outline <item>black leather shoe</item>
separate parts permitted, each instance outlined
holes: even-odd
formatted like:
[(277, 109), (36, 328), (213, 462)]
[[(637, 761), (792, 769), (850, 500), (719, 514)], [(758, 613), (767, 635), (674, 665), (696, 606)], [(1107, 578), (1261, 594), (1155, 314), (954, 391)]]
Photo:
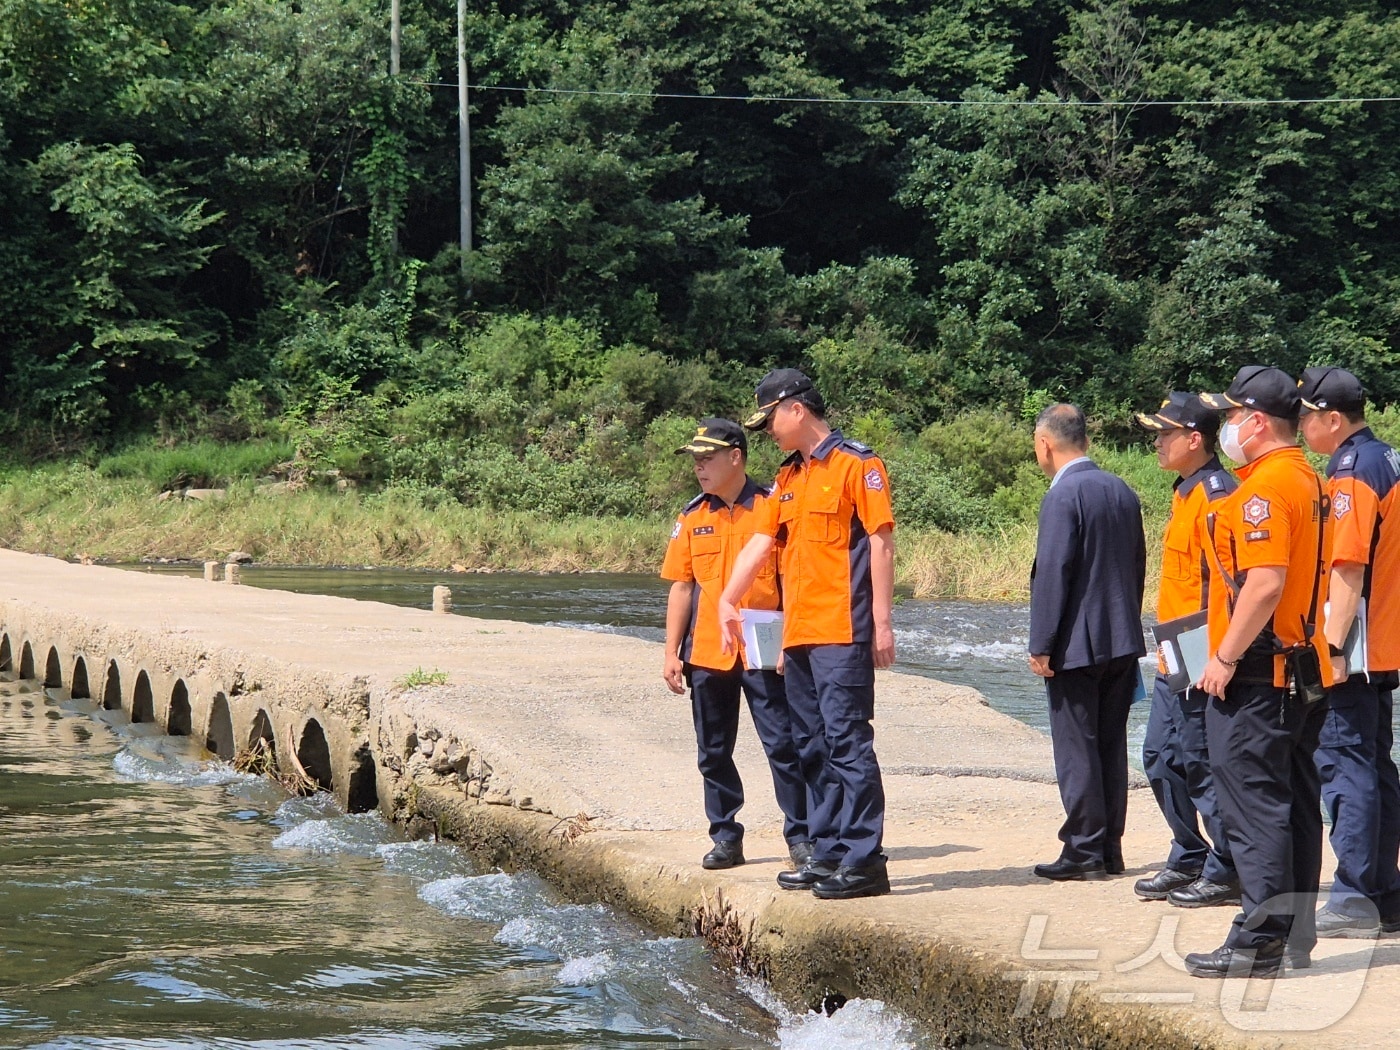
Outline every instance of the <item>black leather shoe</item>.
[(794, 841), (789, 843), (789, 855), (794, 869), (799, 869), (809, 861), (813, 852), (813, 846), (811, 842), (805, 841)]
[(1203, 878), (1199, 878), (1189, 885), (1168, 891), (1167, 898), (1171, 905), (1186, 908), (1198, 908), (1241, 904), (1241, 893), (1239, 883), (1235, 882), (1223, 884), (1210, 881)]
[(832, 875), (812, 884), (812, 895), (820, 899), (847, 899), (888, 894), (891, 889), (888, 877), (886, 864), (883, 860), (872, 864), (859, 867), (840, 866)]
[(805, 864), (795, 870), (779, 871), (776, 880), (779, 886), (786, 890), (800, 890), (809, 889), (818, 882), (835, 874), (838, 870), (838, 865), (834, 863), (809, 859)]
[(1284, 955), (1284, 968), (1290, 970), (1309, 969), (1312, 965), (1311, 953), (1306, 952), (1297, 952), (1291, 949), (1286, 949)]
[(1324, 907), (1316, 912), (1316, 935), (1320, 938), (1376, 938), (1382, 930), (1375, 916), (1349, 916)]
[(1380, 917), (1379, 929), (1382, 934), (1389, 934), (1400, 933), (1400, 914), (1394, 915), (1384, 915)]
[(1095, 860), (1080, 862), (1068, 861), (1062, 857), (1054, 862), (1035, 865), (1033, 872), (1037, 877), (1058, 881), (1082, 880), (1091, 875), (1105, 874), (1104, 862)]
[(1120, 856), (1106, 857), (1104, 864), (1105, 872), (1109, 875), (1120, 875), (1124, 873), (1126, 869), (1124, 859)]
[(1165, 868), (1152, 876), (1138, 880), (1134, 885), (1134, 893), (1143, 900), (1165, 900), (1171, 890), (1187, 886), (1196, 881), (1200, 876), (1200, 871), (1190, 872), (1169, 868)]
[(1191, 953), (1185, 956), (1184, 961), (1188, 973), (1194, 976), (1212, 978), (1263, 977), (1276, 975), (1283, 966), (1285, 957), (1283, 941), (1273, 940), (1257, 949), (1243, 949), (1224, 946), (1211, 953)]
[(731, 868), (745, 863), (742, 847), (742, 841), (720, 840), (715, 842), (713, 847), (702, 859), (702, 868), (709, 870), (719, 870)]

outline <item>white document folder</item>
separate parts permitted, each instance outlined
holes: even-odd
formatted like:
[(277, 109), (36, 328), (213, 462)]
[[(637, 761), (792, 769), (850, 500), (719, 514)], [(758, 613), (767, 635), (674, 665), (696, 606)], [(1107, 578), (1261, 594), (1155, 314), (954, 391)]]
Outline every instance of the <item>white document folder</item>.
[(781, 611), (749, 609), (741, 609), (741, 616), (743, 621), (742, 630), (746, 666), (751, 670), (760, 669), (775, 670), (782, 650), (783, 616)]
[[(1367, 661), (1367, 617), (1366, 602), (1363, 598), (1358, 600), (1356, 615), (1342, 646), (1347, 662), (1348, 674), (1369, 673)], [(1324, 617), (1330, 617), (1330, 602), (1324, 604)]]

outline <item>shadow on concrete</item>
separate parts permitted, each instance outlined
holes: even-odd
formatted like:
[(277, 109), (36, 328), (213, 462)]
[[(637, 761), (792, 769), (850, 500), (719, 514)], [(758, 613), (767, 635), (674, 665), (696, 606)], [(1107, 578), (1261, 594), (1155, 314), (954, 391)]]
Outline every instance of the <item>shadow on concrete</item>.
[[(993, 869), (963, 870), (935, 872), (924, 875), (891, 878), (892, 893), (908, 895), (968, 888), (1045, 886), (1054, 885), (1052, 881), (1035, 876), (1032, 871), (1033, 865), (1027, 865)], [(1110, 881), (1122, 883), (1126, 892), (1131, 895), (1131, 880), (1143, 873), (1156, 869), (1146, 868), (1130, 870), (1121, 875), (1091, 877), (1088, 881)], [(1074, 886), (1082, 879), (1065, 883)], [(953, 849), (948, 852), (958, 852), (964, 850)]]
[(908, 846), (886, 847), (884, 851), (890, 861), (906, 861), (932, 859), (965, 852), (981, 852), (981, 847), (958, 844), (942, 844), (931, 846)]

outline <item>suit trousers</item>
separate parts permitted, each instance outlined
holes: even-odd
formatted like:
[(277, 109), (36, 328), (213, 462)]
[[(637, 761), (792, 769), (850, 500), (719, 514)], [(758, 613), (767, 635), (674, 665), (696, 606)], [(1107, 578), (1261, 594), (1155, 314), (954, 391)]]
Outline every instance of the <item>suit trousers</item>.
[(1390, 752), (1393, 744), (1393, 676), (1370, 682), (1358, 676), (1335, 686), (1328, 694), (1328, 711), (1320, 733), (1315, 759), (1321, 782), (1322, 801), (1332, 823), (1330, 840), (1338, 862), (1327, 906), (1331, 911), (1350, 916), (1381, 915), (1389, 919), (1400, 918), (1400, 873), (1397, 869), (1397, 854), (1400, 850), (1400, 778)]
[(1097, 665), (1057, 671), (1046, 682), (1055, 770), (1066, 818), (1059, 832), (1062, 859), (1077, 863), (1096, 861), (1111, 863), (1122, 859), (1121, 842), (1126, 820), (1128, 775), (1126, 722), (1138, 679), (1138, 657), (1124, 656)]
[[(1206, 695), (1195, 689), (1173, 694), (1162, 675), (1156, 677), (1142, 753), (1144, 770), (1173, 838), (1165, 867), (1179, 871), (1199, 872), (1204, 879), (1221, 884), (1233, 882), (1236, 877), (1225, 832), (1219, 817), (1205, 737)], [(1205, 825), (1208, 842), (1201, 832), (1201, 822)]]
[(885, 805), (881, 773), (874, 749), (874, 662), (869, 643), (794, 646), (784, 650), (787, 693), (802, 771), (812, 797), (809, 820), (814, 860), (859, 867), (876, 863), (884, 858), (881, 850)]
[(1316, 943), (1315, 912), (1322, 858), (1322, 825), (1319, 776), (1313, 759), (1328, 703), (1303, 704), (1288, 691), (1269, 684), (1231, 681), (1224, 699), (1212, 698), (1206, 716), (1209, 755), (1219, 803), (1241, 887), (1242, 911), (1234, 920), (1225, 944), (1235, 948), (1258, 949), (1274, 941), (1286, 941), (1295, 952), (1310, 952)]
[(773, 671), (749, 670), (740, 665), (726, 673), (693, 666), (688, 670), (698, 751), (698, 766), (703, 779), (704, 805), (712, 840), (742, 841), (744, 826), (735, 819), (744, 801), (743, 786), (733, 756), (738, 730), (741, 688), (770, 767), (776, 799), (784, 818), (784, 836), (789, 843), (809, 840), (808, 817), (808, 790), (802, 774), (782, 677)]

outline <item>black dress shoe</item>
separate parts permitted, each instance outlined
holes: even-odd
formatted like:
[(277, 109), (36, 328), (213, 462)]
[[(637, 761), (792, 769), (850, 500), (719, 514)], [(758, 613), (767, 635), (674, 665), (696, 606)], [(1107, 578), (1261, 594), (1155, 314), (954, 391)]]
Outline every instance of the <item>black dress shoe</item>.
[(1171, 905), (1186, 908), (1198, 908), (1241, 904), (1241, 894), (1239, 882), (1217, 883), (1200, 877), (1189, 885), (1168, 891), (1167, 898)]
[(702, 859), (702, 868), (709, 870), (719, 870), (731, 868), (745, 863), (742, 847), (742, 842), (731, 840), (720, 840), (715, 842), (713, 847)]
[(888, 894), (891, 890), (885, 861), (881, 860), (875, 863), (858, 867), (841, 866), (831, 875), (813, 884), (812, 895), (820, 899), (847, 899)]
[(1110, 875), (1120, 875), (1124, 873), (1126, 869), (1124, 859), (1120, 856), (1106, 857), (1104, 864), (1105, 872)]
[(1171, 890), (1187, 886), (1196, 881), (1200, 876), (1200, 871), (1190, 872), (1169, 868), (1165, 868), (1152, 876), (1138, 880), (1134, 885), (1135, 894), (1145, 900), (1165, 900)]
[(798, 841), (789, 842), (789, 855), (794, 869), (799, 869), (809, 861), (813, 852), (813, 845), (810, 841)]
[(809, 889), (818, 882), (835, 874), (838, 870), (838, 865), (832, 862), (820, 861), (810, 859), (796, 870), (779, 871), (776, 880), (779, 886), (786, 890), (800, 890)]
[(1038, 877), (1059, 881), (1081, 880), (1090, 875), (1105, 873), (1105, 866), (1102, 861), (1094, 860), (1079, 862), (1073, 862), (1062, 857), (1054, 862), (1034, 865), (1033, 873)]
[(1307, 969), (1312, 966), (1311, 954), (1307, 952), (1300, 952), (1290, 949), (1286, 949), (1284, 955), (1284, 968), (1294, 970)]
[(1188, 973), (1198, 977), (1219, 978), (1275, 976), (1284, 965), (1285, 957), (1283, 941), (1273, 940), (1256, 949), (1246, 949), (1223, 946), (1211, 953), (1191, 953), (1185, 956), (1184, 961)]

